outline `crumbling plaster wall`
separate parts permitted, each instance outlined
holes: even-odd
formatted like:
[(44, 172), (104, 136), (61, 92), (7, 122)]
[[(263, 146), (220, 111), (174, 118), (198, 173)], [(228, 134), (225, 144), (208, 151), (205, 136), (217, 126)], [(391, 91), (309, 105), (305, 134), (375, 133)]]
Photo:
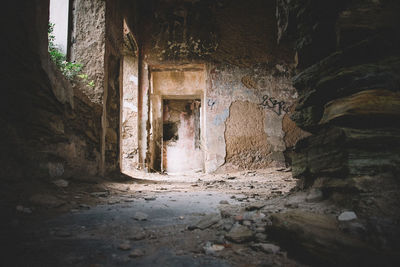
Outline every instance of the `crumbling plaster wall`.
[[(206, 153), (205, 168), (207, 172), (215, 171), (225, 163), (238, 163), (238, 161), (229, 162), (233, 155), (227, 155), (227, 139), (246, 136), (246, 131), (238, 127), (237, 131), (226, 131), (227, 120), (238, 121), (242, 118), (230, 118), (232, 105), (238, 101), (249, 103), (253, 106), (250, 110), (256, 114), (247, 114), (246, 119), (250, 120), (254, 118), (262, 127), (267, 140), (264, 144), (264, 152), (258, 163), (253, 162), (235, 167), (249, 168), (273, 165), (284, 165), (283, 151), (287, 148), (284, 141), (285, 133), (282, 128), (282, 120), (286, 112), (294, 103), (297, 96), (290, 79), (293, 73), (294, 63), (290, 48), (284, 45), (277, 47), (276, 39), (275, 1), (250, 0), (245, 3), (241, 1), (151, 1), (142, 6), (142, 26), (141, 36), (143, 51), (143, 66), (167, 64), (203, 63), (206, 67), (207, 83), (205, 90), (206, 96), (203, 104), (205, 108), (205, 149)], [(142, 138), (148, 135), (149, 127), (141, 127)], [(141, 88), (144, 99), (148, 93), (148, 85)], [(249, 156), (254, 149), (250, 147), (245, 149)], [(297, 139), (302, 138), (304, 133), (299, 130)], [(231, 147), (228, 154), (234, 151), (244, 151)], [(148, 76), (145, 68), (142, 77)], [(146, 112), (146, 100), (142, 111)], [(261, 120), (253, 116), (264, 116)], [(253, 161), (257, 161), (257, 156), (255, 156)], [(260, 138), (255, 134), (254, 139)]]

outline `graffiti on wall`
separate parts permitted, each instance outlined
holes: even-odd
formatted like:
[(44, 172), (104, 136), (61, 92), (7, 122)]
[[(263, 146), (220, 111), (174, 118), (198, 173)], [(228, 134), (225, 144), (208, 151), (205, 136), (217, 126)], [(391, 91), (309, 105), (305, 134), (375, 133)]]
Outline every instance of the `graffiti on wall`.
[(208, 99), (207, 105), (209, 106), (212, 111), (215, 104), (216, 104), (216, 100), (212, 99)]
[(268, 108), (277, 114), (278, 116), (282, 114), (282, 110), (283, 111), (287, 113), (289, 112), (289, 106), (283, 101), (279, 101), (277, 100), (273, 97), (269, 97), (268, 95), (264, 95), (263, 98), (262, 102), (259, 104), (265, 108)]

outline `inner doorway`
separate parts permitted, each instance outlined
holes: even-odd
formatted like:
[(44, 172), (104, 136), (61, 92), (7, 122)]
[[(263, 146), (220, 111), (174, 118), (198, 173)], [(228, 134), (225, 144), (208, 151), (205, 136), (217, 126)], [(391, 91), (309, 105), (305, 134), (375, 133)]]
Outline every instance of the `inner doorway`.
[(163, 128), (162, 161), (162, 171), (171, 174), (190, 172), (203, 171), (204, 160), (201, 145), (201, 99), (163, 99)]

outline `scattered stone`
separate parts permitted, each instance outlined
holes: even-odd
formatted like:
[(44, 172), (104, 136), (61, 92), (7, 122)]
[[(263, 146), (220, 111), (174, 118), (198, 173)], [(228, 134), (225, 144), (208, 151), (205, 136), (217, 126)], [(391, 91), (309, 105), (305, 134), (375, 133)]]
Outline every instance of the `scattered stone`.
[(341, 221), (349, 221), (357, 219), (357, 214), (356, 216), (355, 212), (351, 211), (344, 211), (346, 212), (342, 212), (338, 217), (338, 220)]
[(123, 242), (125, 243), (121, 243), (118, 247), (118, 249), (125, 251), (130, 250), (131, 248), (131, 244), (130, 246), (129, 242)]
[(65, 204), (65, 202), (51, 195), (43, 194), (36, 194), (31, 197), (30, 200), (33, 204), (50, 208), (56, 208), (61, 206)]
[(286, 202), (284, 206), (287, 208), (298, 208), (299, 207), (298, 203), (290, 202)]
[(148, 219), (148, 215), (142, 212), (138, 212), (140, 211), (136, 212), (133, 218), (136, 220), (141, 221), (146, 221)]
[(264, 233), (265, 231), (265, 227), (257, 227), (255, 230), (256, 233)]
[(252, 248), (258, 250), (262, 251), (269, 254), (275, 254), (279, 252), (280, 251), (280, 247), (273, 244), (267, 243), (260, 243), (252, 245)]
[(258, 242), (265, 242), (267, 239), (267, 235), (263, 233), (256, 233), (255, 238)]
[(68, 187), (69, 183), (69, 182), (63, 179), (59, 179), (54, 181), (53, 180), (53, 184), (54, 184), (59, 187), (66, 188), (64, 187)]
[(27, 214), (31, 214), (32, 212), (32, 210), (30, 208), (24, 207), (21, 205), (17, 205), (16, 208), (17, 211), (23, 213)]
[(247, 220), (246, 220), (241, 223), (246, 226), (251, 226), (252, 225), (251, 221)]
[(102, 192), (94, 192), (90, 193), (91, 196), (96, 197), (106, 197), (110, 194), (109, 193), (108, 191), (104, 191)]
[(142, 229), (138, 229), (136, 233), (135, 233), (130, 236), (129, 237), (130, 241), (131, 240), (137, 241), (142, 240), (146, 238), (146, 234)]
[(233, 224), (234, 223), (227, 221), (223, 223), (221, 227), (223, 229), (221, 230), (230, 231), (232, 229), (233, 225)]
[(244, 220), (243, 215), (239, 215), (241, 214), (237, 215), (234, 217), (234, 220), (240, 222)]
[(134, 258), (141, 257), (145, 255), (145, 252), (142, 250), (137, 248), (133, 250), (129, 255), (129, 257)]
[(253, 212), (245, 212), (243, 215), (243, 219), (246, 220), (255, 221), (262, 220), (265, 216), (265, 214), (261, 212), (257, 212), (251, 211)]
[(220, 204), (227, 205), (229, 205), (229, 202), (226, 200), (222, 200), (218, 203)]
[(313, 188), (308, 194), (306, 198), (306, 202), (319, 202), (323, 200), (323, 194), (321, 190), (319, 189)]
[(236, 198), (236, 200), (241, 201), (247, 200), (249, 198), (245, 195), (238, 195), (234, 198)]
[(112, 205), (120, 203), (120, 200), (112, 199), (114, 200), (109, 200), (107, 203), (110, 205)]
[(232, 180), (233, 180), (237, 178), (238, 177), (233, 176), (229, 176), (225, 179)]
[(231, 209), (227, 209), (231, 206), (225, 205), (223, 209), (222, 207), (220, 210), (220, 213), (222, 218), (229, 218), (233, 216), (233, 211)]
[(215, 224), (221, 220), (221, 216), (218, 214), (212, 213), (214, 214), (211, 214), (207, 215), (195, 224), (188, 227), (189, 230), (199, 229), (203, 230), (208, 228)]
[(90, 209), (90, 206), (86, 204), (79, 204), (79, 208), (86, 209)]
[(249, 205), (245, 207), (247, 208), (244, 208), (248, 211), (258, 210), (264, 207), (265, 207), (265, 203), (261, 202), (254, 202)]
[(180, 256), (180, 255), (184, 255), (186, 253), (182, 250), (177, 250), (175, 253), (175, 255)]
[(143, 198), (147, 201), (151, 201), (156, 200), (156, 197), (154, 196), (147, 196), (149, 197), (145, 197)]
[(207, 242), (203, 249), (206, 255), (215, 255), (216, 253), (217, 252), (222, 251), (225, 247), (223, 245), (213, 244), (211, 242)]
[(247, 241), (251, 241), (253, 238), (253, 232), (250, 230), (245, 226), (239, 224), (235, 224), (229, 232), (225, 236), (225, 238), (236, 243), (242, 243)]

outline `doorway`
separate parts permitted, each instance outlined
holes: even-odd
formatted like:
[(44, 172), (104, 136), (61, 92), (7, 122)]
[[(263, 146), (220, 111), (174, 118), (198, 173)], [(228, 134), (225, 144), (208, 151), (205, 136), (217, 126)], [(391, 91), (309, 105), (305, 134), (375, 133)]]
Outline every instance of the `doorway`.
[(170, 174), (197, 171), (203, 171), (203, 153), (201, 147), (201, 99), (163, 99), (163, 128), (162, 161), (162, 171)]

